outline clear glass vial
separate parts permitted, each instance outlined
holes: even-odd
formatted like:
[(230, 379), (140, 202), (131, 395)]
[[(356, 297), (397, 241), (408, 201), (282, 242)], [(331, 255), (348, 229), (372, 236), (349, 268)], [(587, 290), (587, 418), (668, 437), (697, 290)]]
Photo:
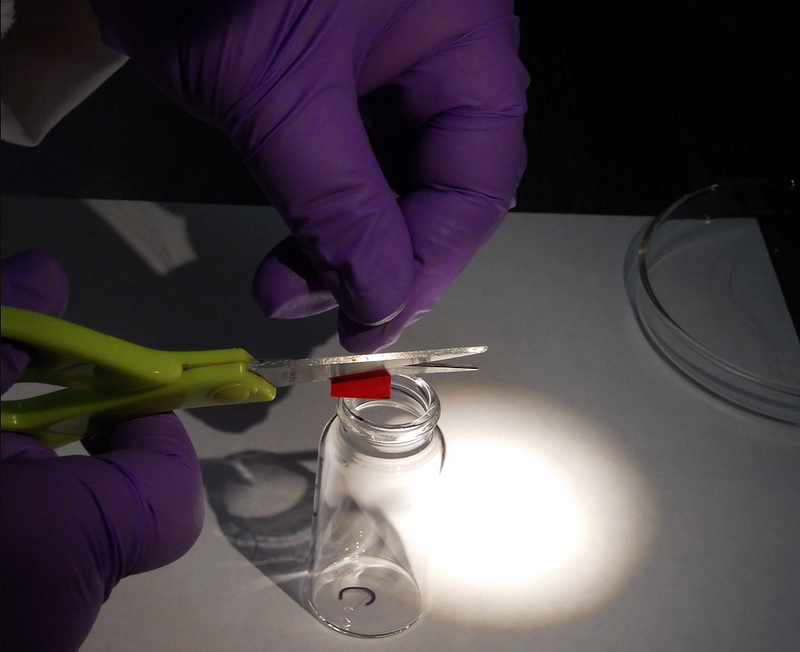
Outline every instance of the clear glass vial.
[(310, 607), (322, 622), (340, 632), (363, 637), (387, 636), (409, 628), (427, 608), (425, 581), (429, 542), (436, 505), (439, 477), (444, 458), (444, 441), (437, 424), (441, 412), (438, 398), (427, 382), (414, 377), (393, 376), (391, 399), (340, 399), (336, 414), (323, 430), (315, 492), (312, 546), (306, 593)]

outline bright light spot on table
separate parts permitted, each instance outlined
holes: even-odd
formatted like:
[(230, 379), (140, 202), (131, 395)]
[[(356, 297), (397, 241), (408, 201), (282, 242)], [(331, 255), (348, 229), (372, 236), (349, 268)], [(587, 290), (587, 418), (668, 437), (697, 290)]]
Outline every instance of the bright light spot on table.
[[(581, 533), (581, 514), (573, 498), (558, 475), (528, 451), (504, 443), (470, 442), (454, 446), (449, 450), (442, 498), (446, 507), (440, 516), (440, 522), (445, 538), (449, 540), (448, 531), (469, 535), (469, 541), (450, 542), (437, 564), (437, 569), (455, 577), (469, 567), (469, 583), (474, 586), (515, 586), (524, 585), (559, 567), (564, 558), (575, 550)], [(518, 545), (524, 540), (524, 550)]]
[(639, 563), (654, 532), (654, 509), (645, 486), (614, 438), (564, 410), (519, 390), (486, 388), (450, 395), (444, 387), (439, 393), (444, 410), (440, 424), (447, 442), (447, 455), (442, 478), (442, 502), (431, 559), (430, 578), (433, 616), (484, 627), (529, 627), (566, 620), (596, 610), (618, 591)]

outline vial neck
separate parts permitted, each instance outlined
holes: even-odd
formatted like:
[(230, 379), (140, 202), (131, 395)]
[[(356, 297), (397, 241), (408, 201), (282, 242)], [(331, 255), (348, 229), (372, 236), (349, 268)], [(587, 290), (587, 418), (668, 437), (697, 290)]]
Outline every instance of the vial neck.
[(422, 379), (404, 376), (393, 376), (391, 399), (343, 399), (338, 402), (337, 414), (341, 422), (343, 436), (353, 446), (365, 453), (391, 457), (411, 454), (425, 447), (433, 437), (440, 413), (439, 400), (432, 388)]

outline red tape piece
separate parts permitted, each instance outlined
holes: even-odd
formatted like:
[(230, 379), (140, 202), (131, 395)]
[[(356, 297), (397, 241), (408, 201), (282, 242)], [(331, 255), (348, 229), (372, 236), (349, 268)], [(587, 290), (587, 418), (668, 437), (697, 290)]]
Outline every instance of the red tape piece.
[(373, 371), (339, 377), (331, 379), (331, 396), (335, 398), (389, 399), (391, 395), (391, 374), (385, 370)]

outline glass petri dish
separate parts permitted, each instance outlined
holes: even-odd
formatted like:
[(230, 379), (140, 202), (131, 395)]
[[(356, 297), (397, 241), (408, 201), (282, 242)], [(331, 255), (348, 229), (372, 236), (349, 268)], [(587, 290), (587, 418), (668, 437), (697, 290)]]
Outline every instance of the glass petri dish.
[(652, 346), (679, 372), (709, 393), (752, 413), (791, 424), (800, 424), (800, 321), (798, 297), (800, 278), (800, 194), (793, 181), (750, 180), (714, 185), (683, 197), (652, 221), (639, 244), (634, 305), (640, 325)]

